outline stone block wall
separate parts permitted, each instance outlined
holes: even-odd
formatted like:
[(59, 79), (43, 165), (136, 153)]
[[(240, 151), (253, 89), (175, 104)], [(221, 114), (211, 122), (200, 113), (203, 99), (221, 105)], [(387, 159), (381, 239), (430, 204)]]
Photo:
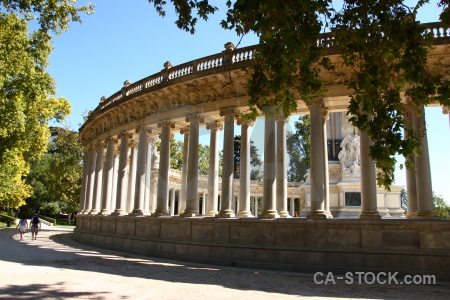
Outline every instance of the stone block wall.
[(168, 218), (116, 216), (100, 216), (78, 215), (74, 238), (82, 242), (119, 250), (166, 258), (223, 265), (303, 272), (316, 272), (379, 271), (413, 275), (436, 275), (438, 280), (450, 280), (450, 221), (394, 220), (364, 220), (346, 219), (318, 220), (297, 218), (268, 220), (250, 219), (184, 218), (176, 217)]

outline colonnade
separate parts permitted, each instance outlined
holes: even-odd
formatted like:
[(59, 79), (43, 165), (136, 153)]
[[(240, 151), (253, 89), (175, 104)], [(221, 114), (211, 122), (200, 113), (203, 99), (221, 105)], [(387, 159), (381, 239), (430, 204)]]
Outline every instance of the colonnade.
[[(250, 138), (249, 129), (254, 123), (242, 119), (238, 107), (220, 109), (220, 115), (223, 119), (206, 123), (206, 127), (210, 132), (210, 147), (209, 168), (207, 192), (202, 190), (202, 208), (199, 210), (199, 190), (198, 159), (199, 128), (205, 121), (205, 116), (201, 114), (189, 114), (185, 120), (190, 126), (178, 130), (184, 135), (183, 160), (180, 188), (178, 192), (178, 211), (175, 211), (175, 189), (170, 186), (170, 139), (176, 126), (172, 120), (161, 121), (154, 125), (144, 125), (136, 128), (134, 132), (125, 131), (116, 136), (112, 136), (85, 149), (82, 189), (80, 199), (81, 213), (95, 215), (149, 215), (160, 217), (178, 214), (182, 217), (193, 217), (200, 214), (224, 218), (245, 217), (256, 217), (268, 219), (293, 216), (294, 199), (288, 199), (287, 186), (286, 117), (278, 115), (273, 108), (265, 108), (264, 155), (264, 170), (263, 193), (261, 200), (261, 214), (258, 213), (258, 201), (250, 193)], [(328, 113), (321, 98), (307, 103), (309, 108), (311, 127), (310, 177), (311, 181), (311, 208), (308, 218), (330, 218), (331, 214), (329, 210), (328, 171), (326, 123)], [(431, 176), (423, 107), (407, 107), (405, 117), (407, 125), (424, 134), (420, 136), (421, 155), (406, 158), (416, 165), (416, 172), (407, 171), (408, 206), (408, 217), (427, 218), (435, 218), (432, 199)], [(369, 156), (370, 139), (366, 132), (361, 132), (360, 158), (361, 162), (361, 209), (360, 218), (382, 218), (377, 210), (376, 177), (375, 163)], [(235, 202), (234, 189), (234, 125), (236, 121), (241, 127), (240, 174), (238, 200), (238, 209), (234, 209)], [(154, 148), (154, 134), (160, 133), (161, 145), (158, 171), (152, 170), (152, 160)], [(219, 130), (224, 130), (223, 150), (222, 187), (219, 192), (219, 165), (218, 134)], [(420, 113), (411, 113), (416, 109)], [(288, 212), (288, 200), (291, 208)]]

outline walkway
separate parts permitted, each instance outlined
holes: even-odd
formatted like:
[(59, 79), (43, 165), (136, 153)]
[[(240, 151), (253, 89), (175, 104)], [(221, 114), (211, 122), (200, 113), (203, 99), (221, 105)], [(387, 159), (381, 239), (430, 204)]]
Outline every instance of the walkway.
[(93, 247), (78, 243), (71, 239), (71, 229), (60, 227), (51, 227), (40, 232), (37, 240), (31, 240), (31, 234), (27, 232), (24, 241), (19, 241), (18, 230), (9, 228), (0, 229), (0, 299), (202, 299), (248, 299), (255, 300), (308, 298), (313, 299), (447, 299), (450, 288), (449, 283), (439, 283), (435, 285), (413, 285), (347, 284), (342, 280), (336, 280), (336, 284), (315, 284), (311, 274), (297, 274), (221, 267), (182, 263), (127, 254)]

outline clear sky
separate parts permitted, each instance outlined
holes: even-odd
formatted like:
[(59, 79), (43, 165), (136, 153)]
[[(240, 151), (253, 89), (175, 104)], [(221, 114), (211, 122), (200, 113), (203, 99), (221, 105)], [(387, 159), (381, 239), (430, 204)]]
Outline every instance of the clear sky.
[[(240, 39), (232, 32), (222, 30), (219, 23), (225, 13), (224, 9), (207, 22), (199, 21), (196, 34), (192, 35), (178, 29), (174, 23), (175, 17), (172, 9), (168, 6), (166, 18), (159, 17), (148, 0), (98, 0), (90, 1), (96, 5), (96, 13), (90, 16), (83, 15), (83, 24), (73, 23), (69, 31), (56, 37), (53, 44), (55, 48), (51, 56), (49, 71), (56, 80), (58, 96), (66, 97), (72, 105), (72, 113), (67, 122), (69, 127), (78, 129), (83, 120), (82, 115), (96, 107), (102, 95), (108, 97), (121, 89), (125, 80), (134, 82), (160, 71), (167, 60), (177, 65), (223, 51), (225, 42), (232, 42), (237, 46)], [(441, 108), (427, 108), (428, 136), (429, 141), (433, 188), (436, 194), (443, 195), (445, 200), (450, 203), (450, 132), (449, 115), (443, 115)], [(433, 0), (419, 15), (419, 20), (424, 23), (438, 21), (440, 10), (436, 7), (437, 0)], [(258, 142), (262, 137), (262, 127), (259, 121), (253, 129), (252, 138)], [(256, 44), (258, 40), (253, 36), (244, 36), (239, 47)], [(399, 171), (396, 175), (397, 184), (405, 184), (404, 173)], [(219, 6), (226, 1), (211, 1)], [(88, 1), (77, 1), (82, 5)], [(291, 124), (298, 118), (292, 117)]]

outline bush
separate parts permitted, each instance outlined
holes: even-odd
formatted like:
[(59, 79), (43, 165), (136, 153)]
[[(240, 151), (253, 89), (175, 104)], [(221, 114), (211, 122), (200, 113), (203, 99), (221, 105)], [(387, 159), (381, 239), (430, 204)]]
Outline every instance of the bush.
[(59, 213), (60, 211), (60, 207), (58, 203), (56, 202), (50, 202), (45, 204), (40, 208), (39, 213), (46, 216), (53, 216)]
[(15, 224), (16, 218), (3, 213), (0, 213), (0, 221), (4, 223), (9, 227)]

